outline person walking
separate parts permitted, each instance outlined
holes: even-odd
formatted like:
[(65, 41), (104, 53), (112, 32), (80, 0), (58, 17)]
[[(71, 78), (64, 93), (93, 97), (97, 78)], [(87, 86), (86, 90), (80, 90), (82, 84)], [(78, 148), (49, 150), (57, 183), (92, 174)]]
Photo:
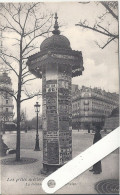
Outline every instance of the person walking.
[[(97, 163), (93, 165), (93, 169), (92, 170), (88, 170), (94, 173), (92, 174), (100, 174), (102, 171), (101, 161), (98, 161)], [(93, 141), (93, 145), (94, 144), (102, 138), (100, 132), (100, 127), (97, 127), (95, 133)]]

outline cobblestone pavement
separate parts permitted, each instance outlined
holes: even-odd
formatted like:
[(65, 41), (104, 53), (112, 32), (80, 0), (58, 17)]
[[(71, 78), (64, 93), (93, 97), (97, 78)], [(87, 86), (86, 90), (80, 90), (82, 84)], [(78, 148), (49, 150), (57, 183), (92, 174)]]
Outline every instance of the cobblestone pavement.
[[(1, 179), (2, 189), (1, 187), (2, 193), (0, 193), (6, 195), (10, 194), (12, 195), (23, 194), (45, 194), (45, 193), (42, 189), (41, 185), (42, 181), (46, 176), (40, 174), (40, 170), (42, 169), (42, 135), (41, 131), (39, 132), (40, 142), (41, 151), (34, 151), (35, 143), (35, 131), (33, 131), (26, 133), (22, 132), (21, 135), (21, 157), (26, 158), (31, 158), (36, 159), (38, 160), (33, 163), (28, 164), (10, 165), (6, 165), (2, 164), (1, 167), (1, 172), (2, 176)], [(118, 150), (117, 150), (106, 157), (102, 160), (102, 173), (99, 175), (94, 175), (88, 170), (83, 173), (71, 182), (56, 192), (56, 194), (92, 194), (97, 194), (97, 191), (95, 189), (95, 184), (99, 181), (107, 179), (118, 179), (119, 175), (119, 164), (118, 162), (119, 158), (118, 154)], [(91, 133), (89, 134), (85, 131), (73, 131), (73, 158), (80, 153), (92, 145), (93, 138), (93, 134)], [(7, 133), (3, 135), (4, 142), (11, 148), (15, 148), (16, 135), (15, 133), (11, 133), (9, 134)], [(2, 157), (2, 159), (13, 158), (15, 158), (15, 154), (11, 154), (4, 157)], [(101, 136), (104, 136), (104, 132), (103, 135)]]

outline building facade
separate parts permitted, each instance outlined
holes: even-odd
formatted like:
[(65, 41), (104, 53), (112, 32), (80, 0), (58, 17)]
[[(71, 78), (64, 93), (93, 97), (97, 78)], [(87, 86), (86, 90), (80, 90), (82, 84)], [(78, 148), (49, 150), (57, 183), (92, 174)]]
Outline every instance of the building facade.
[(112, 130), (116, 129), (119, 125), (119, 107), (118, 107), (114, 109), (113, 109), (110, 115), (110, 116), (105, 119), (104, 129), (107, 130)]
[(9, 91), (11, 93), (13, 93), (12, 87), (12, 83), (10, 78), (6, 72), (5, 72), (0, 75), (0, 127), (1, 131), (10, 130), (11, 130), (11, 129), (13, 125), (13, 115), (14, 117), (13, 111), (14, 107), (13, 103), (13, 99), (11, 95), (8, 93), (6, 92)]
[(119, 103), (119, 95), (115, 93), (106, 92), (105, 90), (102, 90), (98, 88), (93, 88), (82, 86), (82, 88), (80, 89), (76, 89), (76, 91), (74, 91), (74, 87), (73, 86), (72, 101), (72, 123), (73, 129), (86, 129), (91, 128), (96, 124), (100, 124), (103, 126), (106, 118), (109, 116), (114, 108), (118, 107)]

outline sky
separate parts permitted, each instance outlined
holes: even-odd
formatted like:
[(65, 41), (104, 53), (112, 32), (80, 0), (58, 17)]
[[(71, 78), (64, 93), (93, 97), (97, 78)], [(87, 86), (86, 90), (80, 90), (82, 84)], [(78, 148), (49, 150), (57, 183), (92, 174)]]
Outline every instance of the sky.
[[(112, 92), (119, 92), (119, 83), (118, 78), (119, 80), (118, 69), (118, 47), (117, 42), (113, 42), (103, 49), (103, 50), (98, 47), (95, 42), (97, 40), (103, 46), (105, 42), (105, 36), (95, 32), (88, 30), (83, 29), (74, 25), (80, 22), (79, 21), (84, 19), (88, 20), (90, 25), (92, 25), (98, 16), (105, 12), (104, 8), (101, 5), (97, 6), (93, 1), (89, 4), (84, 5), (76, 2), (61, 2), (63, 3), (57, 2), (59, 3), (45, 3), (46, 11), (57, 12), (58, 16), (58, 22), (60, 25), (61, 36), (62, 35), (66, 36), (69, 39), (72, 49), (75, 50), (81, 51), (83, 56), (83, 65), (85, 70), (81, 76), (76, 77), (72, 79), (72, 84), (77, 84), (81, 87), (82, 85), (94, 88), (96, 87)], [(27, 118), (30, 119), (35, 117), (34, 105), (37, 100), (42, 106), (42, 98), (40, 97), (38, 98), (36, 97), (31, 100), (23, 102), (22, 105), (22, 110), (26, 110)], [(34, 92), (41, 88), (43, 82), (39, 79), (31, 82), (27, 85), (27, 90)], [(13, 85), (14, 90), (17, 86), (17, 81), (15, 76), (11, 72), (10, 74)], [(112, 26), (112, 30), (116, 30), (117, 23), (110, 17), (108, 18)], [(39, 45), (45, 38), (38, 39)], [(105, 26), (108, 24), (104, 20), (103, 25)], [(14, 110), (15, 114), (16, 112), (15, 108)], [(39, 53), (39, 48), (38, 51)], [(42, 108), (41, 111), (42, 113)]]

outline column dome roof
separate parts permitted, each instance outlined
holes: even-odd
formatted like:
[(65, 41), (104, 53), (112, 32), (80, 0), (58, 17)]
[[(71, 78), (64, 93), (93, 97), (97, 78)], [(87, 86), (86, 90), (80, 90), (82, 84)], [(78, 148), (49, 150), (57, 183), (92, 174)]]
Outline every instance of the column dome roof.
[(40, 48), (41, 51), (48, 49), (54, 48), (55, 49), (71, 49), (69, 40), (64, 36), (62, 35), (55, 34), (50, 37), (44, 40), (41, 45)]
[(55, 14), (55, 19), (54, 30), (52, 31), (53, 35), (50, 37), (44, 40), (41, 45), (40, 48), (41, 51), (49, 49), (68, 49), (66, 50), (70, 49), (69, 50), (71, 49), (69, 40), (65, 37), (66, 36), (60, 35), (60, 33), (59, 28), (57, 20), (58, 19), (57, 14), (56, 12)]

